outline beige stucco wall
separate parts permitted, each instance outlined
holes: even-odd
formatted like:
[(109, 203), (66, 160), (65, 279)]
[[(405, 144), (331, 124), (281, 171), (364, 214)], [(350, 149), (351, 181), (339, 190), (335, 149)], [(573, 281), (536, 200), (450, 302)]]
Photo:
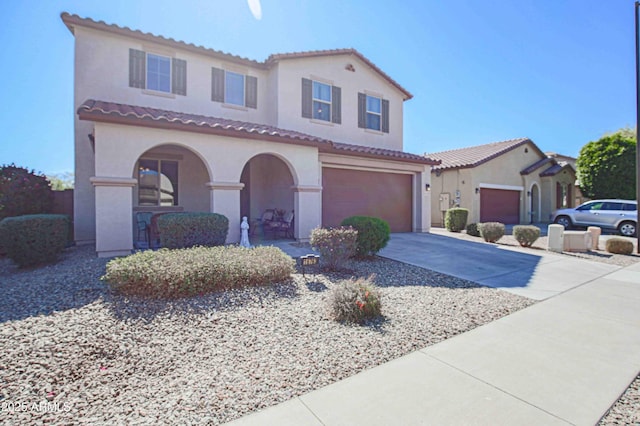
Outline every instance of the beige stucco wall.
[[(278, 89), (277, 93), (278, 127), (295, 130), (340, 142), (399, 150), (403, 150), (403, 101), (402, 94), (386, 80), (353, 55), (339, 55), (312, 58), (292, 59), (281, 61), (276, 69)], [(341, 87), (341, 124), (328, 123), (323, 121), (303, 118), (301, 114), (301, 81), (302, 77)], [(359, 92), (389, 100), (390, 109), (389, 118), (389, 133), (376, 132), (358, 128), (358, 112), (357, 97)], [(344, 69), (347, 64), (353, 64), (355, 73)]]

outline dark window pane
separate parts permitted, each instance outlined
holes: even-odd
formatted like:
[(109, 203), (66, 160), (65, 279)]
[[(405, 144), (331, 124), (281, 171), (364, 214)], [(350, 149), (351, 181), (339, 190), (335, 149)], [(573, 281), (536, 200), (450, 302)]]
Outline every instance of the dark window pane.
[(159, 190), (158, 185), (158, 161), (154, 160), (139, 160), (138, 181), (139, 186), (138, 189), (138, 206), (154, 206), (158, 205), (158, 194)]
[(366, 121), (366, 128), (376, 130), (380, 131), (381, 116), (376, 114), (368, 113), (367, 112)]
[(331, 117), (330, 108), (330, 104), (325, 103), (317, 101), (313, 101), (313, 118), (326, 121), (330, 121), (330, 115)]

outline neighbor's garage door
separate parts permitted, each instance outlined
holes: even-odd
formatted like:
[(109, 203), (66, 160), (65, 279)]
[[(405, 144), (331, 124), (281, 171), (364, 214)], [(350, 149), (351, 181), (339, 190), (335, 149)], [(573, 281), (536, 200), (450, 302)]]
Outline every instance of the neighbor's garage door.
[(520, 201), (520, 191), (481, 188), (480, 193), (480, 199), (481, 203), (480, 210), (480, 222), (500, 222), (506, 224), (516, 224), (520, 222), (520, 213), (519, 209)]
[(323, 226), (339, 226), (343, 219), (350, 216), (359, 215), (372, 216), (381, 218), (388, 222), (392, 232), (412, 232), (412, 175), (329, 168), (323, 168), (322, 197), (322, 216)]

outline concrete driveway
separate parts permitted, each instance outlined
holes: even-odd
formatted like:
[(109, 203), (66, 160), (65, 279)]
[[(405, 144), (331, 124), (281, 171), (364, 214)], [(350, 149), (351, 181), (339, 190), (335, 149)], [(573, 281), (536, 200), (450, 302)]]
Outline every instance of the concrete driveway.
[(619, 269), (618, 266), (572, 258), (539, 250), (521, 248), (471, 241), (429, 233), (395, 233), (379, 255), (388, 258), (472, 281), (482, 285), (497, 288), (537, 300), (543, 300), (594, 280)]

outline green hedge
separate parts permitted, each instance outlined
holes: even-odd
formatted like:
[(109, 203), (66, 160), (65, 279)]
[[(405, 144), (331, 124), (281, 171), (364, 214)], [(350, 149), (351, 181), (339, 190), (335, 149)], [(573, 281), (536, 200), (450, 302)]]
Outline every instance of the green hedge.
[(68, 244), (70, 221), (68, 215), (37, 214), (4, 218), (0, 223), (0, 232), (1, 248), (18, 266), (23, 267), (46, 263), (55, 261)]
[(605, 246), (605, 250), (610, 253), (617, 254), (622, 254), (629, 255), (633, 253), (634, 246), (632, 242), (624, 238), (618, 237), (612, 237), (606, 241)]
[(177, 248), (185, 248), (197, 246), (218, 246), (224, 244), (228, 235), (229, 221), (225, 216), (215, 213), (169, 213), (161, 215), (157, 219), (157, 225), (160, 238), (160, 243), (162, 247), (174, 249)]
[(390, 237), (390, 228), (387, 222), (379, 218), (364, 216), (353, 216), (343, 220), (341, 226), (349, 226), (357, 230), (358, 234), (357, 241), (356, 255), (362, 257), (375, 255), (380, 250), (385, 247)]
[(478, 223), (471, 223), (466, 226), (466, 232), (467, 234), (475, 237), (479, 237), (481, 236)]
[(466, 224), (468, 218), (469, 210), (464, 208), (452, 208), (447, 210), (445, 216), (445, 227), (448, 231), (455, 232), (459, 232), (465, 229)]
[(237, 246), (223, 246), (221, 247), (198, 247), (173, 250), (165, 249), (139, 252), (129, 256), (110, 260), (106, 267), (106, 273), (102, 278), (115, 290), (122, 293), (152, 297), (175, 297), (199, 294), (236, 287), (261, 285), (285, 281), (295, 272), (295, 260), (278, 248), (271, 246), (261, 246), (249, 249)]

